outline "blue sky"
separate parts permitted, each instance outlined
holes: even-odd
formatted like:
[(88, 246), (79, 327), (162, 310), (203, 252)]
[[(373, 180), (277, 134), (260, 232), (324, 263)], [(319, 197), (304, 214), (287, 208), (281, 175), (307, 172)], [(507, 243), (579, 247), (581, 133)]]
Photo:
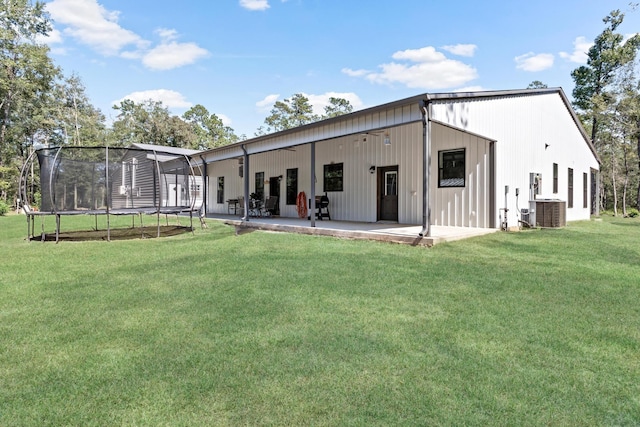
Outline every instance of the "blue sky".
[(49, 0), (46, 7), (54, 21), (54, 29), (47, 40), (53, 58), (67, 76), (74, 72), (82, 78), (91, 102), (112, 121), (118, 113), (110, 107), (126, 97), (139, 102), (148, 99), (160, 100), (174, 114), (180, 115), (190, 107), (200, 103), (240, 134), (252, 137), (275, 102), (304, 92), (319, 113), (331, 95), (348, 99), (357, 110), (426, 92), (521, 89), (537, 79), (551, 87), (561, 86), (570, 97), (574, 86), (569, 73), (587, 60), (584, 53), (605, 27), (602, 19), (616, 8), (626, 13), (620, 32), (629, 35), (640, 30), (640, 9), (631, 11), (628, 0), (462, 0), (456, 1), (434, 0), (361, 1), (347, 0), (200, 0)]

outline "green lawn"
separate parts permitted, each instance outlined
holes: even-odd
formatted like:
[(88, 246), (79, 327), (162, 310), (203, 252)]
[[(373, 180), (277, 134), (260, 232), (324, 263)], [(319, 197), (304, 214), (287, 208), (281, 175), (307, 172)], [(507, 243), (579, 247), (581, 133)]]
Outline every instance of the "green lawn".
[[(605, 218), (601, 221), (573, 223), (564, 229), (501, 233), (427, 248), (258, 231), (236, 237), (233, 228), (212, 222), (208, 229), (169, 238), (102, 242), (27, 243), (25, 217), (0, 216), (0, 426), (58, 426), (331, 425), (496, 425), (515, 426), (640, 425), (640, 220)], [(81, 229), (92, 220), (79, 217), (64, 222)]]

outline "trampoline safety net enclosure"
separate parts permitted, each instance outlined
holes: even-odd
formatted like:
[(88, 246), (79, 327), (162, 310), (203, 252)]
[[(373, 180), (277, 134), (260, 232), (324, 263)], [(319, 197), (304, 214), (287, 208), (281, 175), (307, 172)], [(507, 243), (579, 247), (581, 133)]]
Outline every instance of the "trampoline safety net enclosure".
[[(158, 237), (160, 233), (160, 215), (188, 213), (192, 222), (192, 212), (200, 210), (203, 201), (202, 190), (203, 178), (199, 167), (195, 166), (189, 155), (179, 153), (184, 150), (158, 146), (157, 149), (65, 146), (35, 150), (22, 169), (20, 184), (23, 207), (29, 223), (29, 238), (33, 237), (33, 220), (35, 216), (56, 215), (56, 242), (60, 232), (60, 216), (84, 214), (93, 215), (107, 215), (107, 231), (109, 231), (108, 215), (131, 215), (154, 214), (158, 216)], [(39, 178), (41, 197), (39, 210), (32, 209), (29, 203), (33, 198), (33, 186), (29, 184), (34, 180), (34, 164), (36, 157), (39, 164)]]

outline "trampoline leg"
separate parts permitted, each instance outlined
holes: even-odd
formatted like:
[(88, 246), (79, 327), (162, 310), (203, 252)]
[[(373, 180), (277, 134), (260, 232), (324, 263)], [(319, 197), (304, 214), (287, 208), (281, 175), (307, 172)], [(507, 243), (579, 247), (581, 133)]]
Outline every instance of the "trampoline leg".
[(60, 242), (59, 241), (60, 225), (60, 215), (56, 215), (56, 243)]

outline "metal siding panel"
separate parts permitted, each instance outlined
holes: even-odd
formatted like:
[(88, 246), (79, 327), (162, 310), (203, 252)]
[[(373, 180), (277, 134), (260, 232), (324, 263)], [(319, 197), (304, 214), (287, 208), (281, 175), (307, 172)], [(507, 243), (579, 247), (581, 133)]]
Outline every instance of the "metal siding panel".
[[(529, 198), (529, 172), (543, 173), (541, 197), (567, 199), (566, 170), (573, 167), (575, 176), (580, 177), (582, 173), (589, 173), (590, 168), (599, 169), (598, 163), (558, 93), (532, 96), (519, 96), (441, 103), (435, 103), (433, 118), (491, 138), (496, 140), (496, 208), (503, 207), (505, 186), (510, 185), (507, 205), (510, 225), (515, 225), (517, 208), (525, 205)], [(590, 215), (589, 208), (582, 208), (582, 204), (574, 203), (574, 208), (567, 210), (567, 220), (588, 219)], [(559, 163), (559, 191), (556, 195), (552, 191), (552, 163)], [(574, 185), (574, 197), (582, 191), (580, 180), (579, 186)], [(520, 188), (519, 204), (515, 201), (515, 188)]]
[[(488, 202), (487, 184), (482, 177), (486, 174), (489, 145), (489, 141), (479, 137), (437, 124), (433, 124), (432, 164), (431, 165), (432, 173), (431, 194), (433, 195), (431, 204), (432, 214), (432, 221), (434, 225), (449, 226), (478, 227), (487, 227), (487, 222), (478, 216), (479, 209), (485, 209)], [(466, 164), (465, 187), (459, 188), (438, 188), (438, 151), (465, 148), (466, 156)]]

